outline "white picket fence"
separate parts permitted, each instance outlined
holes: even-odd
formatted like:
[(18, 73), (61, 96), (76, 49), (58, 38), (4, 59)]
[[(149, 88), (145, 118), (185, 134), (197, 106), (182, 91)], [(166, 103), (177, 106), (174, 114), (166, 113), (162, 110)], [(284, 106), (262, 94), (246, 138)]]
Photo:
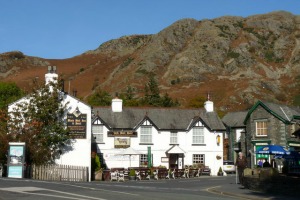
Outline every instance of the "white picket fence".
[(33, 165), (32, 168), (32, 179), (41, 180), (65, 181), (77, 182), (81, 181), (85, 182), (88, 181), (88, 167), (77, 166), (61, 165), (45, 165), (39, 166)]

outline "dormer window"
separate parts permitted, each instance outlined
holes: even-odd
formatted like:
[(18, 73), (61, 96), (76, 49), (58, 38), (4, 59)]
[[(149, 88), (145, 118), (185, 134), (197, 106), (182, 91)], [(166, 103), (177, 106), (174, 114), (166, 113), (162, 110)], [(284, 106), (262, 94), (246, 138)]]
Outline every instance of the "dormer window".
[(140, 139), (140, 143), (149, 144), (153, 143), (152, 142), (152, 126), (141, 126)]
[(205, 140), (204, 142), (204, 127), (194, 127), (193, 130), (193, 138), (192, 140), (193, 144), (204, 144)]

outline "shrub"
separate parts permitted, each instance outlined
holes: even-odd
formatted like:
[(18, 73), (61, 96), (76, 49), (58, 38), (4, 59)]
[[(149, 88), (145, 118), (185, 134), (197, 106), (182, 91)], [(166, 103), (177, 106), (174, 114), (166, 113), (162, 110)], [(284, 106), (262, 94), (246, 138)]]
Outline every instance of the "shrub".
[(134, 169), (130, 169), (129, 174), (129, 176), (135, 176), (135, 170)]
[(233, 58), (237, 58), (241, 55), (240, 54), (232, 51), (229, 51), (227, 55), (228, 57)]
[(270, 62), (273, 61), (273, 60), (275, 56), (274, 52), (272, 51), (267, 51), (265, 54), (265, 56), (266, 60)]

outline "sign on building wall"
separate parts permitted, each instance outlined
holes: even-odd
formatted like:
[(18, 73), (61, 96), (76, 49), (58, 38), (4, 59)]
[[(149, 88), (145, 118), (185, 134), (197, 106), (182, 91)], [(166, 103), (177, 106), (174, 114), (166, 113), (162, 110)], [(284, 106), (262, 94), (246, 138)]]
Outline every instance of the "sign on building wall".
[(86, 131), (87, 119), (87, 115), (85, 114), (77, 113), (73, 112), (75, 113), (67, 114), (67, 127), (70, 129), (71, 133), (71, 137), (73, 137), (75, 139), (86, 139)]
[(120, 137), (115, 137), (114, 140), (114, 147), (117, 148), (126, 148), (130, 147), (130, 138)]
[(108, 131), (107, 133), (108, 137), (137, 137), (137, 132), (133, 131)]

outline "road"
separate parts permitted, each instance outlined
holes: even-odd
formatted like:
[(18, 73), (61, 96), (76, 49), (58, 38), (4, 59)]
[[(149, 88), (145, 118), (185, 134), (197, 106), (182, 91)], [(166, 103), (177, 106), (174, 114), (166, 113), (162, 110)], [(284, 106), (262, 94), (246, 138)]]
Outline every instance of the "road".
[(16, 200), (20, 199), (25, 200), (41, 200), (60, 199), (83, 200), (151, 200), (180, 200), (196, 199), (219, 200), (235, 199), (231, 197), (222, 196), (206, 191), (210, 188), (216, 187), (229, 182), (235, 183), (235, 175), (219, 177), (202, 176), (199, 178), (182, 179), (168, 180), (152, 180), (117, 182), (66, 182), (60, 182), (40, 181), (28, 179), (18, 179), (0, 178), (0, 200)]

